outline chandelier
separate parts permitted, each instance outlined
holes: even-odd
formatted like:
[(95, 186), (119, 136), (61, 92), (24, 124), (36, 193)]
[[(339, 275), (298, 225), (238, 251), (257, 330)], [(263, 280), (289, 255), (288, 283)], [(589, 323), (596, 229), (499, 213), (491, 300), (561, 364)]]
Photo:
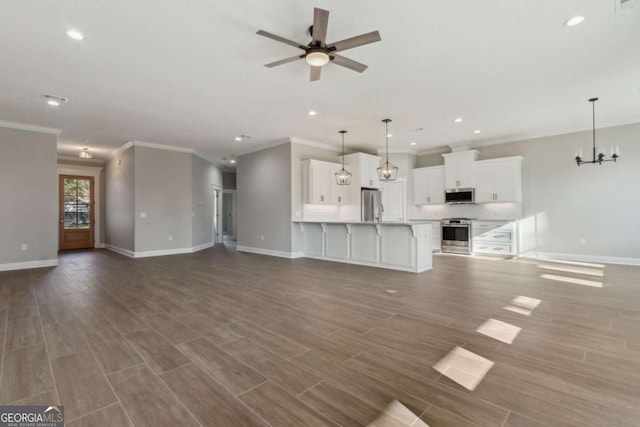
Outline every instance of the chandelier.
[(345, 156), (344, 145), (344, 134), (348, 132), (346, 130), (342, 130), (338, 132), (342, 135), (342, 169), (336, 172), (335, 175), (336, 181), (338, 185), (350, 185), (352, 174), (345, 169), (344, 156)]
[(593, 139), (593, 143), (592, 154), (593, 156), (591, 161), (583, 160), (581, 156), (581, 149), (578, 155), (576, 155), (575, 160), (578, 166), (585, 164), (596, 164), (596, 163), (600, 165), (604, 162), (609, 162), (611, 161), (616, 162), (619, 157), (619, 150), (612, 151), (611, 158), (607, 159), (601, 148), (596, 156), (595, 131), (595, 103), (600, 98), (592, 98), (587, 101), (592, 102), (592, 111), (593, 133), (592, 131)]
[(380, 181), (395, 181), (398, 171), (398, 167), (390, 163), (389, 164), (388, 145), (389, 132), (388, 129), (388, 123), (392, 121), (391, 119), (383, 119), (382, 122), (384, 122), (386, 127), (386, 131), (385, 135), (386, 139), (386, 158), (385, 162), (377, 168), (378, 176)]

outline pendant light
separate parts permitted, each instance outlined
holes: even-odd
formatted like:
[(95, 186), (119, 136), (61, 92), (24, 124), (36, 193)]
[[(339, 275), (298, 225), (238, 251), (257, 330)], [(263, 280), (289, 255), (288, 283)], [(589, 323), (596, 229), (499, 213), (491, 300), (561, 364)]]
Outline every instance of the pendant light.
[(348, 132), (346, 130), (342, 130), (338, 132), (342, 135), (342, 169), (336, 172), (335, 175), (336, 181), (338, 185), (350, 185), (351, 181), (352, 174), (345, 169), (344, 156), (345, 156), (344, 143), (344, 134)]
[(380, 181), (395, 181), (398, 171), (398, 167), (390, 163), (389, 164), (388, 145), (389, 132), (388, 129), (388, 123), (391, 122), (391, 119), (383, 119), (382, 122), (384, 122), (386, 127), (386, 131), (385, 135), (386, 139), (386, 158), (385, 162), (377, 168), (378, 176)]
[(593, 141), (592, 154), (593, 156), (591, 161), (583, 160), (581, 156), (581, 151), (574, 159), (578, 166), (585, 164), (596, 164), (596, 163), (600, 165), (604, 162), (609, 162), (611, 161), (616, 162), (619, 157), (619, 151), (617, 147), (615, 151), (612, 150), (611, 159), (605, 159), (605, 155), (601, 150), (596, 156), (595, 133), (595, 103), (600, 98), (592, 98), (587, 101), (592, 102), (592, 111), (593, 131), (592, 133), (593, 137)]

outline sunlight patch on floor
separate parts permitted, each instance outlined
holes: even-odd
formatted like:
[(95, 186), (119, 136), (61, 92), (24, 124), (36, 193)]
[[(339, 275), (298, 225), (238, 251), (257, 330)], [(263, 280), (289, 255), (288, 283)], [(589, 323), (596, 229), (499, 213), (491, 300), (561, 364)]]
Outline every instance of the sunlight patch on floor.
[(580, 285), (585, 286), (602, 288), (603, 286), (602, 282), (593, 281), (589, 280), (574, 278), (570, 277), (553, 275), (547, 274), (542, 274), (540, 277), (544, 279), (552, 280), (562, 282)]
[(532, 311), (540, 304), (541, 300), (534, 298), (523, 296), (518, 296), (512, 300), (510, 305), (503, 307), (506, 311), (507, 310), (528, 316), (531, 315)]
[(469, 390), (473, 391), (482, 380), (494, 364), (492, 361), (460, 347), (456, 347), (442, 359), (433, 366), (435, 370)]
[(495, 339), (499, 341), (511, 344), (515, 339), (521, 330), (522, 328), (491, 318), (476, 329), (476, 332)]
[(578, 266), (596, 268), (604, 269), (606, 265), (602, 264), (592, 263), (573, 261), (562, 260), (548, 259), (544, 259), (544, 262), (548, 262), (560, 264), (564, 264)]
[(603, 277), (604, 273), (603, 269), (596, 269), (581, 267), (571, 267), (559, 266), (547, 264), (540, 264), (536, 266), (542, 269), (562, 272), (579, 274), (592, 276)]
[(367, 425), (367, 427), (393, 427), (398, 426), (425, 427), (429, 427), (427, 424), (400, 402), (394, 399), (376, 419)]

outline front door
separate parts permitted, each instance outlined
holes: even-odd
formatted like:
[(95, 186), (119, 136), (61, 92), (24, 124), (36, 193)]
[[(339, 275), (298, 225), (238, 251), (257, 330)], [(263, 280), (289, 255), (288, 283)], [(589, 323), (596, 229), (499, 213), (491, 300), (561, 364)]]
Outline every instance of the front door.
[(94, 178), (81, 176), (60, 175), (59, 188), (59, 242), (60, 250), (90, 248), (94, 248)]

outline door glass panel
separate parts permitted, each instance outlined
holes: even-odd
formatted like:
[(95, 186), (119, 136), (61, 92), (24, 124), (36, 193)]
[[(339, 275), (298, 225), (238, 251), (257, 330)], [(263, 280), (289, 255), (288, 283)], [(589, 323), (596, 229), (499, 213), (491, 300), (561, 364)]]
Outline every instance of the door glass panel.
[(90, 181), (88, 179), (64, 178), (64, 229), (86, 229), (90, 227), (91, 207)]

